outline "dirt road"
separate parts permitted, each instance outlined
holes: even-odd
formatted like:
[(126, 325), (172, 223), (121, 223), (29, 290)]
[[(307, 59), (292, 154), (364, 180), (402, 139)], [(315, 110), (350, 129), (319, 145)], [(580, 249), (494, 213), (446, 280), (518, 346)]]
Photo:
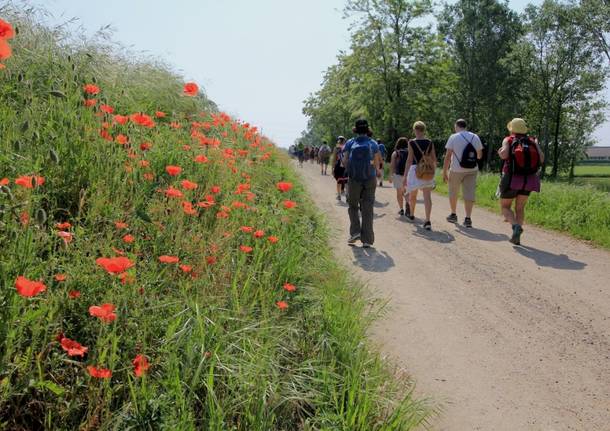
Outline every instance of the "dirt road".
[[(372, 336), (386, 354), (414, 377), (420, 395), (430, 396), (442, 404), (443, 412), (433, 424), (434, 430), (511, 430), (610, 430), (610, 254), (560, 234), (526, 226), (521, 248), (507, 242), (510, 227), (497, 215), (485, 210), (475, 209), (473, 216), (474, 228), (468, 230), (444, 221), (449, 212), (447, 198), (433, 196), (432, 232), (423, 231), (419, 217), (414, 225), (398, 216), (394, 190), (387, 186), (377, 190), (374, 249), (351, 248), (346, 245), (348, 223), (346, 203), (336, 201), (332, 177), (320, 175), (317, 166), (306, 165), (301, 171), (313, 198), (330, 222), (336, 255), (379, 296), (390, 299), (390, 308), (373, 330)], [(423, 215), (423, 204), (418, 204), (415, 217)], [(463, 210), (459, 208), (458, 214), (463, 220)]]

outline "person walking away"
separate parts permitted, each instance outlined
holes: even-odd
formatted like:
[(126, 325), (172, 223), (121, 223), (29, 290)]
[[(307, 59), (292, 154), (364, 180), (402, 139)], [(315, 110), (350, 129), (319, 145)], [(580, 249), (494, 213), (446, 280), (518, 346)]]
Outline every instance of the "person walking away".
[(336, 181), (337, 200), (341, 202), (341, 195), (345, 193), (345, 187), (348, 180), (346, 170), (343, 164), (343, 151), (345, 143), (345, 139), (343, 136), (339, 136), (334, 150), (333, 159), (333, 176)]
[(431, 230), (431, 223), (430, 219), (432, 206), (431, 192), (435, 185), (434, 178), (437, 161), (435, 149), (433, 143), (426, 136), (426, 125), (421, 121), (416, 121), (413, 126), (413, 131), (415, 135), (415, 139), (409, 141), (408, 150), (408, 155), (405, 173), (406, 191), (409, 195), (410, 214), (406, 217), (413, 222), (418, 192), (421, 188), (424, 196), (425, 218), (423, 228), (427, 230)]
[(348, 175), (348, 188), (347, 192), (348, 212), (350, 220), (350, 236), (348, 240), (348, 245), (353, 246), (359, 239), (365, 249), (372, 246), (374, 242), (373, 220), (374, 214), (375, 191), (381, 164), (381, 158), (377, 143), (367, 135), (370, 131), (367, 120), (361, 119), (355, 123), (353, 131), (357, 136), (346, 143), (343, 153), (343, 159)]
[(397, 140), (395, 147), (395, 151), (392, 153), (390, 163), (390, 169), (392, 176), (393, 187), (396, 191), (397, 202), (399, 207), (399, 215), (402, 216), (406, 214), (409, 216), (410, 212), (408, 200), (408, 195), (405, 200), (404, 174), (408, 157), (408, 138), (402, 137)]
[(501, 203), (502, 214), (512, 226), (512, 235), (509, 241), (516, 245), (520, 245), (525, 213), (525, 208), (531, 192), (540, 192), (540, 179), (539, 172), (544, 162), (544, 155), (536, 138), (528, 135), (528, 129), (525, 121), (520, 118), (514, 118), (507, 125), (510, 135), (504, 139), (498, 153), (503, 162), (502, 174), (498, 190)]
[(310, 153), (310, 160), (311, 164), (314, 164), (317, 160), (317, 147), (313, 146), (312, 146)]
[(319, 149), (318, 155), (320, 162), (321, 175), (327, 175), (327, 171), (330, 160), (330, 156), (332, 151), (330, 147), (327, 142), (328, 141), (323, 141), (323, 145)]
[(378, 143), (381, 159), (381, 174), (379, 184), (380, 187), (383, 187), (384, 171), (384, 166), (386, 159), (387, 155), (387, 151), (385, 146), (381, 140), (379, 140)]
[(299, 166), (301, 168), (303, 167), (303, 163), (305, 159), (305, 154), (304, 152), (305, 148), (303, 143), (299, 142), (297, 145), (296, 150)]
[(465, 120), (459, 118), (454, 125), (455, 133), (450, 136), (445, 146), (446, 151), (443, 168), (443, 181), (448, 184), (449, 200), (451, 212), (447, 218), (447, 222), (458, 223), (457, 206), (460, 186), (461, 188), (465, 211), (464, 227), (472, 228), (472, 212), (476, 197), (476, 187), (478, 171), (478, 161), (483, 157), (483, 146), (479, 137), (475, 134), (467, 130), (467, 124)]

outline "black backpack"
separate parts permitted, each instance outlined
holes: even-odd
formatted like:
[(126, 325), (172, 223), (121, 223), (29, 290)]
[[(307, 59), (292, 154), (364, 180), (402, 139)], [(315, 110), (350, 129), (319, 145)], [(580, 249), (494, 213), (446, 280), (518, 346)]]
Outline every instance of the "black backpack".
[(458, 160), (461, 167), (467, 169), (472, 169), (478, 166), (477, 152), (472, 142), (467, 140), (461, 133), (460, 135), (467, 143), (467, 144), (462, 153), (461, 159), (458, 156)]

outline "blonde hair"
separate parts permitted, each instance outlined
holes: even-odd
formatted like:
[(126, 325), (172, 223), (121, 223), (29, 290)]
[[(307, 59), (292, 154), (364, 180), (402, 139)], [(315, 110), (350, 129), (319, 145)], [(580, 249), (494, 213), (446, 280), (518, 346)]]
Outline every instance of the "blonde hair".
[(424, 122), (420, 121), (416, 121), (413, 125), (413, 130), (417, 130), (421, 132), (425, 132), (426, 130), (426, 126)]

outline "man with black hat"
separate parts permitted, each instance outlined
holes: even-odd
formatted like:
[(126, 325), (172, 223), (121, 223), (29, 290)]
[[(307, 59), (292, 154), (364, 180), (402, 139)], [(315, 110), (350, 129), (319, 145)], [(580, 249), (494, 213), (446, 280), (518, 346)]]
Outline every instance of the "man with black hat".
[(371, 132), (367, 121), (363, 119), (358, 119), (353, 130), (357, 136), (346, 143), (343, 152), (343, 160), (347, 170), (348, 178), (348, 189), (347, 193), (348, 211), (350, 222), (350, 237), (347, 244), (353, 247), (359, 239), (365, 248), (371, 247), (374, 242), (373, 221), (376, 185), (382, 162), (378, 145), (373, 139), (368, 136)]

